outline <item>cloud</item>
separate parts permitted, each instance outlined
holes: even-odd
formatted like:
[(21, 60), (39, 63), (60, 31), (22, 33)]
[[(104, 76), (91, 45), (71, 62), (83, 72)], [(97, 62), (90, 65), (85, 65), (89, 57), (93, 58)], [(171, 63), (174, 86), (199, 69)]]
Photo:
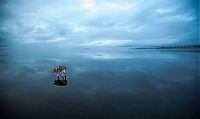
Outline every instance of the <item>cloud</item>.
[(16, 38), (19, 42), (31, 43), (38, 42), (47, 42), (45, 43), (52, 42), (62, 41), (65, 40), (70, 39), (70, 37), (69, 33), (71, 32), (71, 28), (65, 23), (58, 23), (45, 22), (40, 20), (36, 20), (24, 19), (22, 20), (15, 20), (7, 21), (10, 23), (6, 23), (1, 26), (4, 26), (0, 28), (3, 28), (1, 29), (8, 33), (12, 33)]
[(62, 44), (68, 44), (76, 46), (80, 46), (80, 44), (93, 44), (98, 46), (103, 45), (109, 46), (123, 44), (130, 41), (134, 44), (140, 44), (142, 45), (147, 43), (167, 43), (178, 44), (176, 43), (187, 44), (198, 43), (198, 6), (196, 0), (188, 0), (184, 1), (178, 0), (171, 1), (157, 0), (153, 1), (135, 0), (116, 0), (112, 1), (100, 0), (67, 0), (69, 1), (61, 0), (56, 1), (50, 0), (45, 0), (43, 1), (37, 0), (30, 2), (23, 0), (18, 0), (17, 2), (9, 1), (2, 2), (0, 8), (2, 15), (0, 25), (0, 33), (6, 37), (12, 37), (12, 40), (16, 42), (27, 43), (49, 43), (58, 42)]
[(131, 11), (133, 9), (133, 5), (130, 3), (114, 3), (106, 1), (107, 2), (98, 3), (94, 0), (83, 0), (81, 7), (82, 5), (83, 7), (83, 9), (89, 12), (93, 15), (95, 15), (101, 13), (113, 11)]
[(82, 44), (80, 45), (85, 46), (95, 47), (100, 46), (119, 46), (131, 43), (134, 41), (131, 40), (96, 40), (98, 41), (93, 41), (88, 43)]
[(181, 21), (185, 22), (189, 22), (194, 20), (196, 18), (190, 15), (186, 15), (182, 14), (182, 16), (180, 13), (180, 15), (166, 16), (168, 17), (160, 18), (160, 20), (167, 22), (165, 21), (169, 22), (176, 21), (180, 21), (181, 23)]

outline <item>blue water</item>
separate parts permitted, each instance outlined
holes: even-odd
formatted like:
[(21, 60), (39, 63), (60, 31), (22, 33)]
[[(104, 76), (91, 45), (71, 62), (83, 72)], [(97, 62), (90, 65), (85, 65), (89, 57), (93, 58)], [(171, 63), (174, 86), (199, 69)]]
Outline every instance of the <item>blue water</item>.
[[(60, 50), (52, 48), (48, 49), (42, 48), (24, 47), (9, 50), (8, 52), (2, 50), (1, 57), (0, 79), (1, 101), (1, 106), (2, 118), (17, 119), (42, 119), (46, 118), (51, 119), (110, 119), (189, 119), (198, 118), (199, 81), (198, 74), (198, 62), (199, 52), (166, 51), (152, 50), (137, 50), (125, 48), (94, 49), (66, 49)], [(57, 86), (52, 83), (57, 78), (53, 73), (53, 68), (60, 65), (67, 66), (68, 70), (67, 78), (68, 82), (68, 86)]]

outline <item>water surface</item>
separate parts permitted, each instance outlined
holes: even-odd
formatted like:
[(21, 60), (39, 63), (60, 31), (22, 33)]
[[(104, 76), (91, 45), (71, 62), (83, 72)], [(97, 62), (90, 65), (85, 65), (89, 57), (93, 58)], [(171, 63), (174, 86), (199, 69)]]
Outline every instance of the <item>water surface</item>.
[[(187, 119), (198, 118), (198, 96), (199, 92), (198, 85), (199, 84), (198, 77), (198, 62), (199, 52), (183, 52), (146, 50), (120, 49), (107, 49), (103, 50), (87, 49), (76, 49), (62, 50), (34, 48), (24, 46), (23, 48), (17, 48), (17, 50), (5, 50), (1, 49), (1, 66), (0, 70), (1, 78), (0, 88), (1, 94), (1, 110), (3, 118), (24, 119), (41, 119), (45, 118), (52, 119), (76, 119), (85, 118), (123, 119)], [(68, 85), (63, 87), (54, 85), (53, 82), (56, 78), (52, 71), (55, 66), (63, 65), (68, 67)]]

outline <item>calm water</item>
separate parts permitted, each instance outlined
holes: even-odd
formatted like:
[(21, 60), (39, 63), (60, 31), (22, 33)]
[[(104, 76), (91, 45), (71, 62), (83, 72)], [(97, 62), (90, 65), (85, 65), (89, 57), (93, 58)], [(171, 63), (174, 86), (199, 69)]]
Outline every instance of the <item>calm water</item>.
[[(6, 48), (1, 48), (0, 86), (1, 106), (1, 117), (12, 119), (46, 119), (95, 119), (97, 118), (106, 119), (187, 119), (198, 118), (198, 97), (199, 93), (198, 66), (198, 61), (199, 53), (195, 52), (184, 52), (137, 50), (122, 49), (122, 48), (98, 50), (90, 49), (76, 49), (62, 50), (48, 49), (24, 47), (10, 50), (6, 50)], [(64, 65), (68, 67), (68, 85), (63, 87), (54, 85), (53, 82), (56, 78), (52, 71), (54, 66)]]

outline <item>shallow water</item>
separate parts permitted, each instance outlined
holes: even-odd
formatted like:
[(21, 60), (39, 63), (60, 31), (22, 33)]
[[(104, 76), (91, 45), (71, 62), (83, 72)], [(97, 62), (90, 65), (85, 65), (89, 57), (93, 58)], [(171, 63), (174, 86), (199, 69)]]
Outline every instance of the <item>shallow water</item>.
[[(125, 119), (133, 118), (138, 119), (187, 119), (198, 118), (198, 94), (199, 96), (198, 62), (199, 52), (185, 52), (163, 51), (152, 50), (114, 49), (103, 49), (98, 50), (90, 49), (71, 49), (60, 52), (56, 52), (52, 49), (37, 49), (23, 47), (16, 50), (1, 50), (1, 65), (0, 72), (1, 76), (0, 80), (1, 102), (1, 106), (2, 118), (33, 119), (41, 119), (45, 118), (52, 119), (77, 119), (84, 118)], [(57, 78), (53, 73), (53, 68), (60, 65), (67, 66), (68, 70), (67, 80), (68, 78), (68, 86), (57, 86), (52, 83)]]

